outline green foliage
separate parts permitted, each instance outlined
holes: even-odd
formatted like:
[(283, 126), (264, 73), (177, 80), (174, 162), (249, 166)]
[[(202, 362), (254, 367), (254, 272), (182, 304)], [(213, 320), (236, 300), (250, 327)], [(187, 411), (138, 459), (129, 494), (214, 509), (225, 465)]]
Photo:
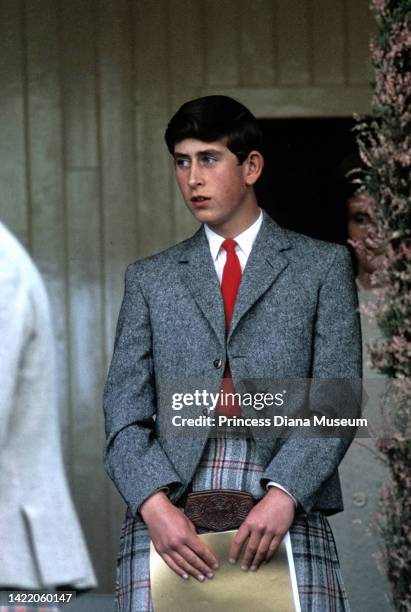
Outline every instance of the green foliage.
[(360, 152), (366, 168), (362, 177), (361, 188), (373, 197), (381, 257), (378, 271), (374, 275), (376, 283), (382, 288), (377, 309), (377, 319), (384, 340), (373, 344), (370, 351), (373, 367), (393, 379), (392, 427), (389, 433), (381, 434), (376, 446), (387, 457), (391, 480), (381, 491), (380, 510), (378, 525), (384, 541), (385, 568), (392, 587), (393, 599), (396, 609), (402, 612), (411, 610), (411, 348), (411, 192), (410, 187), (411, 165), (411, 0), (372, 0), (379, 29), (376, 41), (371, 44), (372, 59), (375, 70), (374, 92), (371, 117), (360, 120), (357, 126), (357, 139)]

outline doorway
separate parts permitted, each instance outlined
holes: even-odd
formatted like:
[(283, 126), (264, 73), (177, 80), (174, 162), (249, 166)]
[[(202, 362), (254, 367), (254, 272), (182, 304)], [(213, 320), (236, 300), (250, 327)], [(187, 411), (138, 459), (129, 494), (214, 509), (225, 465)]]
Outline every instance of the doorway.
[(346, 240), (346, 231), (347, 219), (346, 214), (347, 180), (343, 178), (347, 169), (347, 160), (355, 159), (357, 149), (352, 129), (356, 122), (350, 118), (301, 118), (296, 119), (263, 119), (259, 121), (264, 137), (265, 166), (263, 174), (256, 186), (257, 197), (260, 204), (280, 225), (315, 238), (344, 244)]

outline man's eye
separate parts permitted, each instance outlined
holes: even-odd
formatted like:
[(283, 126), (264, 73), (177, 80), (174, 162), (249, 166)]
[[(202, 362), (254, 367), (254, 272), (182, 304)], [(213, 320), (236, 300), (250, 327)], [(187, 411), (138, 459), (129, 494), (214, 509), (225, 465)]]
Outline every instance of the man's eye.
[(206, 155), (201, 158), (202, 163), (203, 163), (207, 165), (212, 165), (217, 161), (216, 158), (213, 157), (208, 155)]
[(180, 158), (176, 158), (175, 161), (176, 166), (184, 168), (189, 166), (189, 161), (188, 159)]

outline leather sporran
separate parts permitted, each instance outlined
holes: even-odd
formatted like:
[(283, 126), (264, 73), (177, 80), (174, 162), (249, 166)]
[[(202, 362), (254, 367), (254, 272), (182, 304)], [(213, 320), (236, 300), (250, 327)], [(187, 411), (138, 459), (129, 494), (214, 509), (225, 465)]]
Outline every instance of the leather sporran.
[(193, 523), (198, 528), (208, 529), (212, 531), (224, 531), (238, 529), (239, 527), (255, 504), (256, 500), (248, 492), (232, 490), (213, 490), (209, 491), (202, 491), (192, 492), (188, 494), (184, 507), (184, 511), (186, 515)]

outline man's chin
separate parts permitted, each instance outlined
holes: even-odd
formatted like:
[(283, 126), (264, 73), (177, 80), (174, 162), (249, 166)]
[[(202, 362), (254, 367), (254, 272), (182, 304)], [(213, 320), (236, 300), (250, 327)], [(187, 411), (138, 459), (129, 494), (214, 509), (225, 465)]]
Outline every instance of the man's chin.
[(191, 212), (196, 219), (201, 223), (206, 223), (210, 225), (214, 225), (219, 223), (218, 216), (210, 210), (206, 208), (199, 208), (195, 209), (191, 208)]

